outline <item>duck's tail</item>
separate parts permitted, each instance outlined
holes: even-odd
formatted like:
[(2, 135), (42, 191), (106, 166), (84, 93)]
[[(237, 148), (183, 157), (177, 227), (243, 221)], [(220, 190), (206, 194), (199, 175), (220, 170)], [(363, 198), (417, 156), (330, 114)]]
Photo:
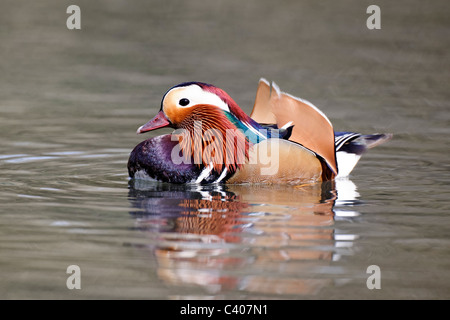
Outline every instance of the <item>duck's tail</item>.
[(393, 135), (389, 133), (385, 134), (370, 134), (366, 135), (352, 132), (335, 132), (336, 158), (339, 172), (337, 177), (347, 177), (360, 159), (363, 153), (370, 149), (391, 139)]

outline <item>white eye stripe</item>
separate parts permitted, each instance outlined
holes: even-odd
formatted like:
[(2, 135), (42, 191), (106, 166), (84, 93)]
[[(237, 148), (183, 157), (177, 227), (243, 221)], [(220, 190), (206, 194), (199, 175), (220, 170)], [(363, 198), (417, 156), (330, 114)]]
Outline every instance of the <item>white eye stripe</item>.
[[(184, 87), (177, 87), (170, 90), (166, 95), (163, 101), (163, 104), (174, 104), (180, 108), (184, 108), (192, 106), (199, 104), (208, 104), (216, 106), (226, 111), (230, 112), (228, 105), (218, 96), (215, 94), (204, 90), (199, 86), (194, 84)], [(184, 105), (180, 102), (185, 99), (190, 102), (188, 104)]]

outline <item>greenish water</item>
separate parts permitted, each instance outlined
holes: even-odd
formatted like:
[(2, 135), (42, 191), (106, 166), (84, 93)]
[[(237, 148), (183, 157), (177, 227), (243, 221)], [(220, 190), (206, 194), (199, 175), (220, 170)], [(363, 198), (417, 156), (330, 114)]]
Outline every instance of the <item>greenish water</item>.
[[(265, 1), (75, 1), (81, 7), (81, 30), (68, 30), (66, 25), (68, 1), (3, 1), (0, 13), (0, 214), (0, 299), (186, 299), (450, 299), (449, 132), (449, 92), (450, 4), (445, 1), (424, 2), (418, 1), (377, 1), (381, 9), (381, 30), (368, 30), (366, 25), (368, 1), (277, 2)], [(394, 140), (369, 152), (359, 163), (349, 180), (297, 188), (261, 186), (201, 187), (129, 182), (126, 166), (130, 150), (143, 139), (169, 130), (138, 136), (134, 132), (157, 112), (163, 94), (169, 87), (184, 81), (205, 81), (225, 89), (246, 112), (250, 112), (260, 76), (276, 82), (285, 91), (311, 101), (328, 115), (336, 129), (367, 133), (393, 132)], [(68, 265), (79, 265), (81, 272), (81, 290), (69, 290), (66, 285)], [(379, 265), (381, 272), (381, 289), (367, 289), (369, 265)]]

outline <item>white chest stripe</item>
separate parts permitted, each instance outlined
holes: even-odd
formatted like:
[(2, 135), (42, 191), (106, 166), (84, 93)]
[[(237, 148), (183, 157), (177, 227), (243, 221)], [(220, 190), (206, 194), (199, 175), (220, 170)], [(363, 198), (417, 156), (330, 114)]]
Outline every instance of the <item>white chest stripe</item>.
[(200, 183), (207, 177), (208, 177), (213, 168), (213, 166), (211, 162), (207, 167), (203, 169), (201, 173), (195, 182), (196, 183)]
[(218, 179), (213, 183), (218, 183), (224, 179), (227, 173), (227, 168), (225, 167)]

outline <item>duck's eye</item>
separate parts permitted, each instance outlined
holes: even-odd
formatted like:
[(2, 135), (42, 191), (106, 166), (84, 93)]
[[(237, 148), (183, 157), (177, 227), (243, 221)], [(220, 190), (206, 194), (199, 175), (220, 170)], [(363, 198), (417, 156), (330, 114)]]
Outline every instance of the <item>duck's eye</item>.
[(183, 98), (179, 100), (179, 105), (183, 106), (187, 106), (190, 102), (187, 98)]

